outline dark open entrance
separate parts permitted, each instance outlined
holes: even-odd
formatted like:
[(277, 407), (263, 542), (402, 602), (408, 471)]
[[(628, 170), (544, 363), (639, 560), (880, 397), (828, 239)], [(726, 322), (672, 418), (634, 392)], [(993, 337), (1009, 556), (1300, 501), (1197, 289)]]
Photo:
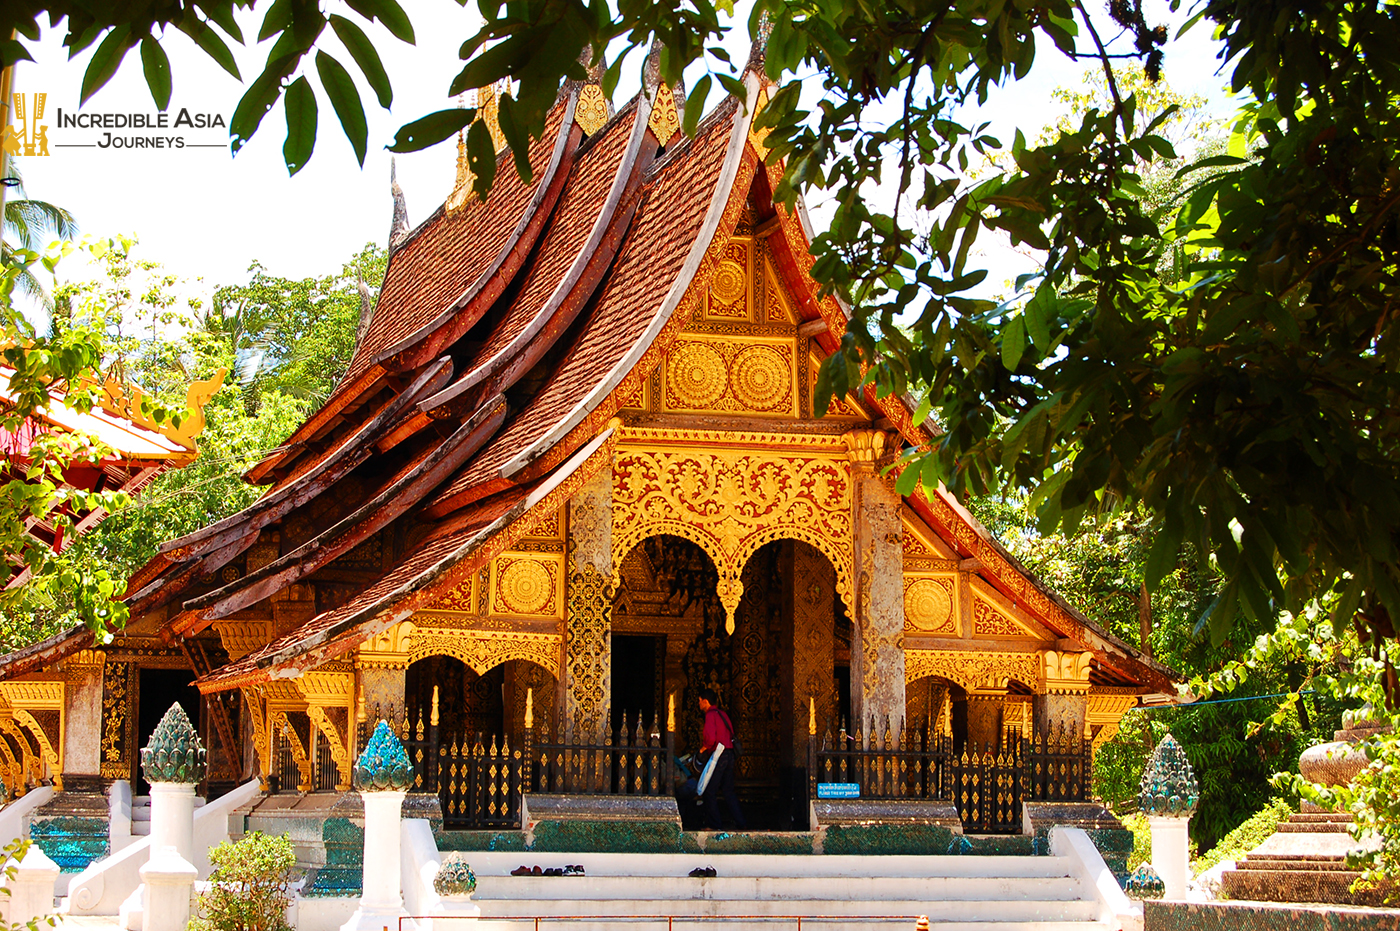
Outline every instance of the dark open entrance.
[(848, 664), (849, 621), (841, 638), (844, 610), (835, 593), (835, 569), (822, 553), (801, 541), (779, 540), (762, 547), (749, 561), (743, 573), (744, 592), (732, 634), (726, 630), (726, 615), (717, 595), (718, 574), (711, 560), (698, 545), (675, 536), (655, 536), (644, 541), (624, 558), (613, 620), (612, 693), (615, 727), (621, 711), (634, 723), (636, 713), (654, 693), (658, 717), (665, 719), (667, 696), (675, 697), (678, 753), (699, 748), (703, 721), (696, 702), (701, 688), (714, 688), (734, 722), (742, 748), (736, 782), (749, 828), (759, 830), (803, 830), (808, 822), (807, 752), (809, 727), (814, 713), (820, 728), (837, 719), (845, 709), (848, 693), (839, 674)]
[[(141, 668), (139, 672), (138, 731), (138, 747), (145, 747), (167, 710), (176, 702), (180, 704), (197, 732), (204, 733), (201, 709), (202, 701), (198, 690), (193, 686), (194, 674), (190, 670)], [(141, 770), (138, 754), (135, 783), (139, 794), (148, 795), (151, 789)]]

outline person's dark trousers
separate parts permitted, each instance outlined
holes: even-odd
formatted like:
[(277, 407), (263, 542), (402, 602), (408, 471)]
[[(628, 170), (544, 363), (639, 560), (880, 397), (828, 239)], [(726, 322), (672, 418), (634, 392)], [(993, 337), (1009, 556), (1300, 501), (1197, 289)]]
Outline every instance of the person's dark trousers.
[(718, 801), (721, 796), (738, 830), (746, 830), (746, 824), (738, 802), (735, 784), (735, 761), (731, 752), (725, 752), (720, 758), (703, 795), (703, 807), (708, 826), (713, 830), (720, 830), (722, 826)]

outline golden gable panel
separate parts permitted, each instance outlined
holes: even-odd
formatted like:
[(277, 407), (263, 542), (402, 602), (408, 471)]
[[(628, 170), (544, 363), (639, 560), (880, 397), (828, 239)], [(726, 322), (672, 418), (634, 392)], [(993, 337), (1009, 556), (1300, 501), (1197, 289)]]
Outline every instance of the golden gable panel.
[(491, 613), (520, 616), (562, 618), (564, 601), (563, 584), (563, 554), (517, 553), (504, 553), (496, 559), (492, 576)]
[(711, 280), (711, 284), (704, 302), (704, 319), (714, 320), (753, 322), (753, 292), (754, 242), (752, 238), (735, 236), (727, 243)]
[(978, 594), (974, 594), (973, 605), (973, 631), (975, 636), (990, 637), (1004, 637), (1040, 639), (1036, 633)]
[(780, 284), (776, 271), (766, 257), (763, 262), (764, 274), (764, 321), (770, 323), (786, 323), (796, 326), (800, 321), (790, 298)]

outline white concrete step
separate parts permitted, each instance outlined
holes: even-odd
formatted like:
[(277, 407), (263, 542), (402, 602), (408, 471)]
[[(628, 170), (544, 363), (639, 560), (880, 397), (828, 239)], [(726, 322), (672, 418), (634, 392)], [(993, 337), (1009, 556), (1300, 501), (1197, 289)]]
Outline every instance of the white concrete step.
[[(903, 856), (877, 855), (756, 855), (687, 853), (665, 854), (506, 852), (471, 851), (459, 855), (470, 863), (478, 878), (491, 876), (508, 877), (511, 871), (522, 865), (546, 868), (577, 864), (584, 866), (588, 877), (684, 877), (696, 867), (713, 866), (723, 878), (748, 877), (757, 878), (812, 877), (835, 879), (862, 877), (899, 878), (1068, 878), (1069, 870), (1062, 858), (1045, 856)], [(565, 882), (581, 877), (509, 877), (513, 879), (537, 878)]]
[[(552, 918), (539, 922), (540, 931), (705, 931), (717, 927), (730, 931), (796, 931), (799, 923), (796, 916), (749, 919), (731, 916), (669, 916), (603, 920)], [(1117, 926), (1102, 922), (1058, 921), (940, 921), (930, 917), (931, 928), (937, 931), (1119, 931)], [(800, 927), (804, 931), (851, 931), (854, 927), (866, 931), (913, 931), (918, 916), (902, 915), (898, 916), (870, 916), (856, 923), (849, 917), (801, 916)], [(454, 919), (437, 917), (433, 920), (433, 931), (534, 931), (534, 918), (506, 918)]]
[(931, 922), (989, 922), (1022, 921), (1091, 922), (1099, 917), (1098, 903), (1081, 900), (972, 901), (923, 899), (913, 900), (793, 899), (765, 900), (636, 898), (631, 900), (565, 899), (539, 900), (478, 900), (483, 918), (551, 916), (569, 917), (676, 916), (710, 917), (729, 916), (744, 917), (805, 915), (815, 917), (928, 916)]
[(132, 820), (131, 827), (131, 832), (133, 836), (148, 836), (151, 831), (151, 823), (148, 819), (141, 821)]
[[(1024, 877), (958, 877), (936, 876), (910, 877), (758, 877), (721, 875), (715, 878), (658, 877), (590, 876), (578, 877), (480, 876), (474, 900), (481, 904), (491, 900), (631, 900), (641, 891), (648, 899), (783, 900), (828, 900), (836, 883), (843, 898), (859, 901), (885, 900), (934, 901), (948, 900), (985, 901), (1065, 901), (1083, 898), (1079, 882), (1066, 876)], [(717, 870), (728, 866), (721, 860)]]

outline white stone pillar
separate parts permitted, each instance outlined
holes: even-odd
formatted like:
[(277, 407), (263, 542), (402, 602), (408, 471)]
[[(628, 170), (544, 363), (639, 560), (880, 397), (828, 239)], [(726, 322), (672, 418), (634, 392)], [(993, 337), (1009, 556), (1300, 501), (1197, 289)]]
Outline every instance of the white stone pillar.
[(0, 909), (7, 924), (24, 924), (34, 919), (54, 913), (55, 885), (61, 870), (35, 843), (31, 843), (19, 859), (12, 858), (4, 864), (4, 869), (7, 875), (12, 867), (15, 874), (6, 883), (10, 893), (8, 897), (0, 896)]
[(408, 930), (417, 926), (407, 919), (402, 893), (402, 869), (401, 808), (414, 774), (405, 750), (386, 722), (381, 719), (354, 768), (354, 784), (360, 792), (364, 807), (364, 844), (360, 906), (340, 931), (380, 931), (385, 927)]
[(180, 855), (174, 846), (153, 847), (150, 860), (138, 871), (145, 887), (142, 931), (185, 931), (190, 920), (193, 889), (198, 875), (197, 868)]
[(886, 728), (899, 735), (905, 715), (904, 610), (901, 498), (879, 471), (879, 463), (885, 452), (887, 436), (881, 431), (861, 429), (844, 434), (852, 469), (855, 602), (855, 628), (857, 643), (851, 644), (851, 728), (870, 729), (872, 718), (881, 732)]
[(1189, 872), (1189, 847), (1188, 832), (1189, 818), (1166, 816), (1147, 816), (1147, 821), (1151, 831), (1151, 863), (1161, 877), (1165, 887), (1164, 899), (1185, 901)]
[(1189, 821), (1199, 801), (1199, 786), (1185, 752), (1169, 733), (1156, 747), (1144, 770), (1138, 808), (1146, 817), (1151, 830), (1152, 864), (1165, 886), (1164, 898), (1168, 900), (1185, 900), (1189, 873), (1189, 848), (1188, 831)]
[(190, 862), (194, 861), (193, 819), (195, 796), (195, 785), (188, 783), (151, 782), (151, 850), (167, 847), (172, 847), (183, 861)]

